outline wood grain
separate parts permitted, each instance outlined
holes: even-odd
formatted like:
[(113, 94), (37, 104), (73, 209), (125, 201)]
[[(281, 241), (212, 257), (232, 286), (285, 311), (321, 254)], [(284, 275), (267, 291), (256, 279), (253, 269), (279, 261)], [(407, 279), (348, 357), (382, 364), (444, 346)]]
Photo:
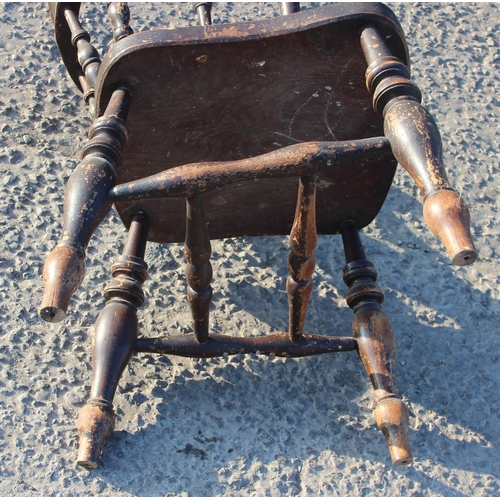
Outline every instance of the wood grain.
[[(132, 181), (180, 165), (202, 161), (224, 161), (241, 159), (269, 152), (281, 147), (309, 141), (361, 139), (383, 134), (382, 119), (372, 110), (370, 94), (365, 87), (366, 64), (359, 42), (358, 28), (369, 21), (378, 24), (391, 40), (391, 48), (406, 61), (406, 47), (397, 24), (392, 18), (372, 8), (332, 6), (265, 21), (170, 30), (157, 30), (130, 35), (113, 46), (103, 60), (97, 92), (100, 109), (104, 106), (111, 91), (119, 84), (131, 88), (133, 99), (127, 123), (131, 139), (118, 175), (118, 183)], [(215, 239), (228, 236), (288, 234), (292, 226), (296, 201), (297, 178), (254, 180), (222, 188), (205, 196), (206, 216), (211, 237)], [(319, 234), (339, 233), (342, 220), (353, 219), (360, 228), (370, 223), (378, 212), (391, 185), (396, 163), (391, 153), (387, 152), (377, 157), (355, 162), (340, 173), (319, 175), (317, 184), (318, 210), (317, 221)], [(146, 200), (116, 204), (126, 226), (137, 211), (148, 213), (150, 221), (149, 239), (160, 242), (181, 242), (185, 236), (184, 200)]]

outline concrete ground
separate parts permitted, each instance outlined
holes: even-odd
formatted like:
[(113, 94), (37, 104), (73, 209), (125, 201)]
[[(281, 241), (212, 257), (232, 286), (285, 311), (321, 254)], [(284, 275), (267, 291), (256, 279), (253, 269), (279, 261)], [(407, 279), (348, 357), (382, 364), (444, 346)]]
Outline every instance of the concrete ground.
[[(89, 245), (86, 280), (73, 299), (66, 321), (53, 325), (43, 323), (36, 312), (42, 297), (42, 264), (60, 236), (64, 184), (76, 165), (90, 122), (81, 99), (60, 61), (47, 8), (41, 3), (6, 3), (0, 4), (0, 391), (0, 494), (4, 496), (162, 496), (166, 495), (235, 496), (496, 496), (500, 495), (499, 346), (499, 222), (500, 56), (499, 51), (500, 5), (487, 3), (391, 4), (407, 36), (414, 78), (424, 94), (424, 103), (439, 123), (450, 181), (468, 202), (480, 257), (472, 267), (455, 268), (439, 243), (422, 222), (421, 198), (411, 178), (400, 169), (383, 210), (363, 235), (367, 252), (379, 271), (379, 283), (386, 295), (384, 306), (397, 336), (399, 389), (410, 410), (410, 433), (415, 459), (410, 467), (396, 468), (391, 465), (384, 438), (374, 423), (372, 389), (356, 353), (289, 360), (251, 355), (201, 361), (143, 354), (135, 356), (123, 375), (115, 400), (118, 416), (117, 426), (104, 451), (100, 467), (92, 473), (76, 466), (76, 417), (87, 396), (90, 383), (92, 326), (104, 302), (101, 292), (109, 277), (109, 265), (121, 247), (125, 232), (114, 210), (100, 227)], [(214, 286), (213, 331), (248, 335), (285, 330), (287, 317), (285, 285), (288, 250), (285, 237), (231, 239), (213, 242)], [(182, 245), (149, 245), (147, 253), (150, 275), (145, 287), (147, 301), (140, 313), (140, 330), (146, 337), (190, 331), (183, 273), (184, 261)], [(316, 280), (305, 331), (349, 335), (352, 313), (345, 305), (345, 287), (341, 279), (343, 256), (339, 237), (327, 236), (318, 240)], [(137, 31), (154, 27), (186, 26), (194, 22), (191, 4), (132, 5), (132, 26)], [(275, 4), (216, 4), (214, 18), (226, 22), (276, 15)], [(82, 19), (101, 55), (110, 39), (104, 3), (84, 6)]]

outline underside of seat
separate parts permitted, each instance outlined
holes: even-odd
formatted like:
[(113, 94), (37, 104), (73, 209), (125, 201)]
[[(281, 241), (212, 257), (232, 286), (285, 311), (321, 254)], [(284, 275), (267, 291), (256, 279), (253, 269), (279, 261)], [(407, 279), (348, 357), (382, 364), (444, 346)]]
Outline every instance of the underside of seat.
[[(130, 182), (176, 166), (203, 161), (227, 161), (252, 157), (286, 146), (309, 141), (346, 141), (383, 135), (383, 121), (372, 109), (371, 97), (365, 85), (366, 62), (359, 44), (359, 27), (369, 22), (380, 24), (394, 51), (406, 62), (406, 46), (392, 17), (378, 7), (372, 13), (362, 4), (348, 7), (338, 4), (316, 10), (313, 16), (308, 10), (288, 17), (257, 22), (144, 32), (129, 36), (114, 45), (102, 62), (97, 90), (98, 114), (102, 113), (113, 90), (123, 84), (133, 92), (127, 123), (130, 139), (118, 176), (118, 183)], [(293, 222), (297, 185), (297, 178), (247, 180), (205, 194), (205, 210), (211, 238), (250, 235), (289, 234)], [(339, 233), (342, 221), (352, 219), (360, 229), (369, 224), (380, 210), (392, 182), (396, 162), (390, 151), (385, 150), (319, 175), (317, 183), (317, 228), (319, 234)], [(127, 227), (138, 210), (147, 213), (150, 225), (148, 240), (160, 242), (180, 242), (185, 240), (185, 203), (183, 199), (158, 199), (116, 203), (117, 208)]]

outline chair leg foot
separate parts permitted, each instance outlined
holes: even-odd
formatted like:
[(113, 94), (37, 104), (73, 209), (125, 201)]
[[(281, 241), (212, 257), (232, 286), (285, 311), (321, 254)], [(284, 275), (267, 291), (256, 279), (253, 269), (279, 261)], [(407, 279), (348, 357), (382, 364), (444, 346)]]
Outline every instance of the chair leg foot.
[(69, 302), (72, 296), (80, 285), (84, 277), (85, 272), (84, 251), (82, 247), (77, 245), (71, 245), (62, 243), (56, 246), (49, 255), (46, 261), (43, 274), (44, 280), (44, 294), (42, 303), (39, 312), (42, 319), (48, 322), (61, 322), (65, 317)]
[(397, 466), (409, 465), (413, 460), (408, 434), (409, 422), (408, 411), (405, 404), (398, 397), (390, 397), (378, 401), (375, 411), (375, 418), (378, 426), (386, 438), (393, 464)]
[(77, 426), (79, 437), (79, 449), (77, 459), (77, 464), (88, 469), (93, 469), (97, 468), (99, 459), (101, 455), (104, 445), (114, 429), (115, 421), (115, 416), (112, 407), (110, 403), (104, 407), (100, 404), (96, 404), (89, 400), (79, 413)]

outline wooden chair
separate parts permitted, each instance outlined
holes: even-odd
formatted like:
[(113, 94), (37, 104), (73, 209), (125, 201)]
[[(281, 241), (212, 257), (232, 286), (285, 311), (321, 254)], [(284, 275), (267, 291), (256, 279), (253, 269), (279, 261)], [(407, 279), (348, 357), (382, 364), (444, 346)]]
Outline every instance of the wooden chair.
[[(94, 119), (80, 163), (70, 177), (65, 191), (63, 231), (60, 241), (48, 257), (44, 269), (45, 292), (39, 315), (51, 323), (64, 319), (71, 297), (83, 281), (85, 251), (92, 235), (114, 204), (129, 232), (123, 251), (111, 267), (112, 279), (103, 292), (107, 302), (96, 323), (93, 350), (94, 371), (90, 398), (77, 417), (80, 440), (78, 464), (94, 469), (115, 422), (112, 400), (120, 377), (134, 351), (196, 357), (255, 352), (280, 356), (304, 356), (357, 349), (374, 387), (376, 400), (375, 420), (387, 439), (394, 465), (410, 464), (412, 457), (408, 436), (408, 412), (396, 388), (394, 334), (381, 305), (384, 295), (376, 283), (377, 272), (365, 254), (357, 231), (372, 222), (384, 202), (398, 162), (413, 176), (424, 198), (424, 217), (431, 230), (441, 239), (455, 265), (471, 264), (477, 256), (470, 234), (468, 209), (460, 196), (450, 187), (442, 163), (442, 144), (434, 119), (420, 103), (421, 93), (410, 79), (408, 51), (401, 28), (392, 12), (382, 4), (342, 3), (301, 11), (296, 3), (284, 3), (281, 17), (245, 23), (211, 25), (209, 2), (196, 5), (201, 26), (172, 29), (158, 29), (133, 34), (126, 3), (110, 3), (108, 9), (115, 42), (101, 61), (79, 21), (79, 3), (50, 4), (57, 43), (69, 74), (82, 93)], [(289, 328), (287, 332), (248, 338), (209, 334), (209, 311), (212, 297), (211, 238), (271, 235), (291, 234), (288, 267)], [(141, 286), (148, 276), (144, 255), (147, 241), (166, 243), (185, 241), (187, 296), (192, 311), (193, 334), (138, 339), (137, 310), (145, 301)], [(302, 332), (315, 264), (314, 251), (318, 234), (341, 234), (345, 250), (344, 281), (348, 287), (347, 302), (354, 312), (353, 338), (312, 335)]]

